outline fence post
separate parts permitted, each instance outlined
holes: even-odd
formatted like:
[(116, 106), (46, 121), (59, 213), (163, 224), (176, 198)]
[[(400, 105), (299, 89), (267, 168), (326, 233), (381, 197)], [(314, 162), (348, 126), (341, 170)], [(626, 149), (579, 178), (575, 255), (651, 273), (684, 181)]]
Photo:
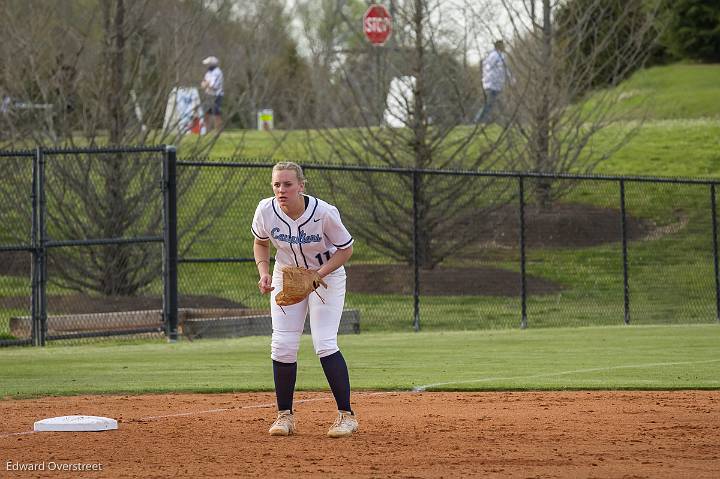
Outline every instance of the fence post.
[(710, 189), (711, 197), (712, 227), (713, 256), (714, 266), (715, 282), (716, 304), (716, 320), (720, 323), (720, 272), (718, 260), (718, 250), (717, 227), (717, 216), (716, 193), (716, 186), (713, 182)]
[(165, 325), (168, 342), (175, 342), (178, 338), (178, 247), (177, 224), (177, 186), (176, 182), (177, 152), (174, 146), (170, 145), (165, 147), (165, 154), (163, 158), (163, 201), (164, 205), (163, 246), (163, 274), (164, 284), (163, 307), (163, 318)]
[(419, 256), (418, 245), (419, 212), (418, 209), (417, 196), (419, 188), (419, 175), (416, 169), (412, 174), (413, 189), (412, 190), (413, 218), (413, 263), (414, 287), (413, 291), (414, 305), (414, 313), (413, 328), (416, 332), (420, 330), (420, 321), (419, 302), (420, 290), (419, 267), (418, 254)]
[(41, 147), (36, 147), (33, 163), (32, 222), (31, 230), (32, 254), (32, 285), (31, 314), (32, 326), (31, 341), (33, 346), (45, 346), (47, 326), (47, 299), (46, 295), (47, 269), (45, 214), (46, 204), (44, 191), (45, 187), (45, 158)]
[(521, 319), (520, 328), (525, 330), (528, 326), (527, 317), (527, 294), (526, 267), (525, 234), (525, 208), (524, 185), (524, 176), (518, 176), (519, 186), (519, 200), (520, 242), (520, 258), (521, 280)]
[(624, 303), (624, 322), (626, 325), (630, 323), (630, 299), (629, 292), (628, 269), (627, 240), (626, 208), (625, 193), (625, 180), (620, 180), (621, 225), (622, 247), (623, 275)]
[(39, 224), (38, 203), (38, 167), (40, 154), (40, 149), (36, 147), (36, 152), (32, 162), (31, 211), (31, 245), (32, 249), (31, 288), (31, 343), (34, 347), (38, 345), (40, 336), (38, 333), (40, 321), (39, 316), (39, 286), (40, 276), (39, 269), (40, 261), (38, 228)]

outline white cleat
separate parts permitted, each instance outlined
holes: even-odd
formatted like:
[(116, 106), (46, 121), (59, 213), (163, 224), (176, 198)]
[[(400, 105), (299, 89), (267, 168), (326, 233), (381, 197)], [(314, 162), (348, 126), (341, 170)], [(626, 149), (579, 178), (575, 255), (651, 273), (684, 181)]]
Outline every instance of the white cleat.
[(284, 410), (278, 412), (278, 417), (269, 430), (270, 435), (275, 436), (286, 436), (291, 435), (295, 433), (295, 425), (294, 416), (291, 410)]
[(337, 418), (329, 430), (327, 434), (329, 437), (336, 438), (345, 437), (349, 436), (358, 429), (358, 422), (356, 416), (352, 413), (348, 411), (338, 411), (338, 416)]

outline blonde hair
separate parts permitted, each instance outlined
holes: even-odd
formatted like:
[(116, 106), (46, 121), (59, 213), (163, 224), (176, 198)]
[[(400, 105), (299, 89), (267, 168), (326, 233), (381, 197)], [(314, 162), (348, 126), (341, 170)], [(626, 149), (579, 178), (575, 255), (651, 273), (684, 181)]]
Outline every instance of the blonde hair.
[(286, 161), (288, 162), (279, 162), (273, 166), (273, 171), (288, 170), (295, 171), (299, 182), (304, 184), (306, 181), (303, 171), (300, 165), (294, 162)]

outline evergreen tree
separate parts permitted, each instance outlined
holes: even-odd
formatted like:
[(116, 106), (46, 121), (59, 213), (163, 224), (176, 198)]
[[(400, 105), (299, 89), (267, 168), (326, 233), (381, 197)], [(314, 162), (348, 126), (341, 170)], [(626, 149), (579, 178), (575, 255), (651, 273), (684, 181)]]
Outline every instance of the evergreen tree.
[(660, 3), (656, 0), (606, 0), (600, 4), (595, 0), (572, 0), (558, 7), (556, 20), (557, 28), (556, 40), (569, 52), (566, 57), (566, 68), (573, 69), (580, 67), (588, 69), (588, 89), (615, 85), (626, 78), (643, 65), (636, 56), (628, 52), (644, 52), (643, 57), (655, 55), (655, 41), (658, 36), (658, 26), (654, 23), (648, 22), (648, 15), (655, 11)]
[(704, 0), (674, 0), (668, 4), (667, 15), (667, 28), (665, 34), (664, 42), (675, 55), (685, 58), (689, 58), (707, 62), (720, 62), (720, 2), (716, 0), (712, 1)]

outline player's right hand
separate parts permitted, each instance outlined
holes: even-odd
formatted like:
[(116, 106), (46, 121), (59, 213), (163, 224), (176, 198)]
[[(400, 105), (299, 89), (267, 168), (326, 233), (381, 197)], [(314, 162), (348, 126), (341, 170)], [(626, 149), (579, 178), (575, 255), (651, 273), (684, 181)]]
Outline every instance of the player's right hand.
[(258, 283), (259, 290), (262, 294), (266, 294), (275, 289), (271, 284), (272, 282), (272, 277), (268, 274), (263, 274)]

